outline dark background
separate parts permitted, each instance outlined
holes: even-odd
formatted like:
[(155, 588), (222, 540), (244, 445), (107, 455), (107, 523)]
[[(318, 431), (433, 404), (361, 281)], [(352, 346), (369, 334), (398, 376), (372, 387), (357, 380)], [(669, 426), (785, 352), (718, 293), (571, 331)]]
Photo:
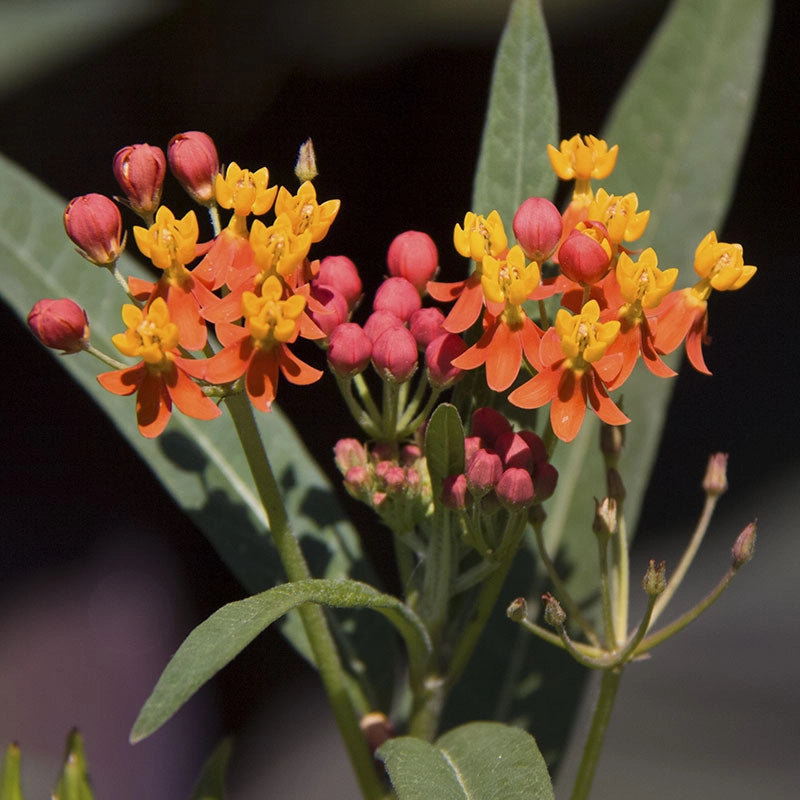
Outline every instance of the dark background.
[[(222, 160), (253, 168), (267, 164), (273, 182), (290, 184), (298, 143), (313, 135), (320, 164), (319, 197), (340, 197), (343, 208), (323, 246), (353, 258), (370, 286), (384, 274), (384, 253), (394, 235), (407, 228), (426, 230), (438, 244), (445, 277), (456, 278), (461, 262), (450, 249), (452, 228), (468, 208), (493, 57), (506, 3), (412, 3), (402, 10), (378, 3), (304, 2), (183, 3), (159, 10), (144, 22), (99, 37), (55, 68), (25, 75), (1, 94), (0, 150), (66, 197), (94, 191), (114, 194), (111, 157), (123, 145), (145, 141), (164, 147), (174, 132), (199, 128), (214, 136)], [(19, 737), (28, 763), (54, 770), (65, 731), (74, 723), (86, 732), (99, 795), (185, 797), (201, 759), (222, 732), (252, 730), (265, 708), (280, 708), (299, 725), (306, 745), (328, 723), (315, 717), (317, 706), (306, 668), (277, 636), (265, 635), (214, 682), (175, 725), (131, 750), (123, 739), (155, 676), (190, 627), (242, 592), (201, 535), (185, 519), (83, 394), (60, 372), (8, 309), (1, 307), (6, 353), (0, 446), (5, 457), (1, 480), (3, 534), (0, 546), (0, 743)], [(798, 121), (790, 2), (778, 2), (762, 92), (731, 212), (718, 238), (743, 243), (746, 261), (760, 270), (745, 292), (711, 298), (711, 332), (718, 345), (706, 351), (713, 379), (685, 370), (679, 376), (637, 547), (658, 556), (666, 525), (686, 531), (701, 501), (697, 486), (709, 451), (729, 451), (731, 493), (749, 497), (785, 485), (792, 509), (798, 474), (794, 308), (796, 192)], [(593, 3), (546, 3), (553, 37), (563, 135), (601, 130), (606, 109), (667, 3), (604, 3), (601, 16)], [(280, 392), (335, 481), (328, 454), (346, 424), (344, 413), (321, 413), (285, 384)], [(165, 203), (184, 203), (180, 190), (168, 181)], [(369, 545), (379, 561), (386, 556), (381, 542)], [(790, 615), (782, 632), (796, 639)], [(735, 528), (717, 533), (725, 542), (736, 535)], [(282, 796), (302, 796), (299, 782)], [(137, 623), (137, 607), (150, 622)]]

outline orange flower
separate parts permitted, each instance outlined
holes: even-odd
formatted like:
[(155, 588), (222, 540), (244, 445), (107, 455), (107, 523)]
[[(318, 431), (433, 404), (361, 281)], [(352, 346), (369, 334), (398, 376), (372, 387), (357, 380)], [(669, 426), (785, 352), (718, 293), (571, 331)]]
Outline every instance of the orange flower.
[(163, 431), (170, 417), (173, 402), (184, 414), (207, 421), (220, 415), (220, 410), (212, 400), (208, 398), (190, 376), (199, 377), (204, 362), (180, 357), (178, 348), (179, 334), (178, 326), (170, 320), (166, 301), (160, 297), (153, 300), (146, 312), (133, 305), (123, 305), (122, 317), (128, 329), (112, 338), (114, 344), (124, 355), (142, 358), (136, 366), (97, 375), (97, 379), (104, 388), (117, 395), (126, 396), (137, 392), (136, 404), (137, 422), (141, 433), (148, 438), (156, 437)]
[(607, 349), (618, 333), (621, 324), (617, 321), (599, 322), (600, 310), (597, 301), (591, 300), (583, 306), (581, 314), (573, 316), (563, 308), (558, 311), (554, 327), (545, 333), (540, 346), (541, 372), (509, 394), (510, 402), (522, 408), (538, 408), (550, 402), (550, 419), (553, 430), (557, 437), (567, 442), (575, 438), (583, 421), (588, 403), (603, 421), (613, 425), (625, 424), (631, 420), (610, 399), (606, 387), (619, 373), (622, 361), (621, 354), (606, 354)]
[(254, 406), (263, 411), (269, 411), (276, 395), (280, 371), (290, 382), (300, 385), (312, 384), (322, 376), (322, 372), (306, 364), (291, 353), (287, 345), (296, 340), (300, 332), (300, 318), (304, 313), (306, 302), (304, 297), (296, 294), (282, 300), (283, 286), (277, 277), (269, 276), (262, 286), (261, 296), (245, 291), (242, 296), (242, 309), (245, 320), (244, 327), (222, 322), (218, 323), (216, 329), (218, 338), (224, 346), (222, 350), (204, 363), (203, 378), (211, 383), (219, 384), (233, 381), (245, 375), (245, 388)]

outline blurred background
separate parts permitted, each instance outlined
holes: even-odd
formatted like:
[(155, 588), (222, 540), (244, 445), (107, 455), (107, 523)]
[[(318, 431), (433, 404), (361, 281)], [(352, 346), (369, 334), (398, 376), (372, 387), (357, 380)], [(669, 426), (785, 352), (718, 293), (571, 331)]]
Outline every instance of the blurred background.
[[(297, 147), (312, 135), (320, 164), (319, 197), (341, 197), (343, 208), (325, 243), (326, 252), (353, 257), (369, 287), (381, 281), (390, 239), (405, 229), (425, 230), (438, 242), (444, 277), (455, 279), (462, 262), (450, 247), (453, 226), (468, 209), (494, 53), (509, 0), (406, 0), (401, 4), (351, 0), (301, 0), (168, 2), (4, 0), (0, 5), (0, 150), (66, 198), (93, 191), (115, 194), (110, 159), (121, 146), (144, 141), (164, 147), (176, 132), (198, 128), (213, 135), (222, 161), (270, 168), (272, 182), (291, 184)], [(56, 775), (66, 732), (75, 724), (84, 734), (97, 797), (167, 799), (187, 797), (201, 764), (222, 734), (238, 737), (229, 787), (231, 798), (354, 797), (355, 787), (314, 676), (278, 636), (265, 633), (157, 734), (133, 748), (126, 742), (130, 726), (166, 661), (191, 628), (221, 605), (244, 594), (210, 548), (80, 391), (59, 371), (10, 310), (0, 304), (6, 368), (0, 418), (2, 529), (0, 540), (0, 747), (15, 739), (22, 745), (25, 797), (46, 796)], [(745, 259), (760, 270), (746, 291), (711, 300), (710, 378), (686, 371), (677, 379), (668, 424), (635, 547), (634, 570), (651, 556), (674, 564), (703, 501), (699, 485), (709, 452), (730, 452), (729, 491), (676, 606), (689, 607), (725, 572), (730, 544), (744, 524), (759, 517), (758, 555), (712, 612), (625, 675), (600, 768), (596, 797), (794, 798), (800, 773), (796, 757), (798, 614), (795, 573), (800, 566), (796, 516), (800, 474), (794, 333), (796, 256), (788, 233), (797, 216), (797, 62), (791, 2), (778, 0), (759, 106), (731, 210), (718, 238), (744, 244)], [(563, 135), (601, 131), (607, 108), (668, 3), (615, 0), (554, 0), (543, 3), (553, 39)], [(323, 416), (281, 386), (300, 432), (312, 433), (323, 465), (338, 485), (328, 453), (347, 428), (344, 412)], [(178, 187), (168, 181), (164, 202), (184, 203)], [(379, 562), (387, 556), (388, 542), (368, 545)]]

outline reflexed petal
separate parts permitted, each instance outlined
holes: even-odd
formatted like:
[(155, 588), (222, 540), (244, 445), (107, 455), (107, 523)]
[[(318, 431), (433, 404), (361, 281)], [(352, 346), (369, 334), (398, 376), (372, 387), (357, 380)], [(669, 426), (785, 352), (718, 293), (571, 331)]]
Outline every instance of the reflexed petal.
[(280, 351), (280, 368), (286, 378), (292, 383), (298, 385), (308, 385), (317, 381), (324, 373), (320, 370), (312, 367), (301, 360), (297, 357), (285, 346), (281, 346)]
[(443, 324), (443, 328), (448, 332), (455, 333), (461, 333), (472, 325), (480, 316), (483, 305), (483, 292), (481, 286), (480, 277), (474, 273), (467, 281), (455, 304), (448, 314)]
[(167, 424), (171, 415), (171, 400), (165, 384), (160, 374), (155, 375), (147, 371), (139, 388), (136, 405), (137, 421), (141, 434), (148, 438), (155, 438), (163, 431)]
[(279, 365), (276, 351), (267, 352), (258, 350), (254, 355), (249, 364), (246, 377), (246, 390), (254, 407), (262, 411), (267, 412), (271, 410), (271, 405), (275, 398), (279, 375)]
[(702, 345), (707, 342), (706, 332), (707, 324), (707, 316), (705, 316), (694, 325), (693, 325), (686, 339), (686, 354), (693, 367), (698, 371), (704, 374), (710, 375), (712, 374), (705, 363), (702, 351)]
[(511, 403), (521, 408), (531, 409), (540, 407), (545, 405), (557, 395), (558, 389), (562, 374), (561, 370), (548, 370), (543, 371), (524, 383), (509, 394), (508, 398)]
[(550, 419), (553, 430), (556, 436), (563, 441), (568, 442), (575, 438), (580, 429), (586, 410), (586, 400), (582, 390), (583, 378), (577, 379), (573, 372), (565, 370), (556, 395), (552, 400), (550, 412)]
[(213, 401), (203, 393), (199, 386), (180, 369), (176, 368), (166, 381), (169, 394), (178, 409), (188, 416), (203, 420), (210, 420), (220, 415), (221, 411)]
[(505, 391), (514, 381), (519, 373), (522, 357), (522, 342), (520, 336), (500, 321), (494, 328), (494, 334), (487, 349), (486, 368), (487, 385), (496, 392)]
[(236, 380), (244, 373), (247, 368), (249, 357), (252, 352), (252, 346), (247, 338), (240, 342), (229, 345), (205, 362), (204, 379), (213, 384), (222, 384)]
[(181, 288), (170, 285), (167, 296), (167, 301), (171, 321), (178, 325), (180, 336), (180, 345), (189, 350), (200, 350), (205, 346), (207, 339), (207, 330), (205, 322), (200, 315), (198, 302), (189, 291), (185, 291)]
[(618, 425), (627, 424), (630, 420), (611, 399), (600, 381), (591, 372), (584, 375), (582, 384), (585, 397), (584, 403), (588, 402), (601, 420), (611, 425)]
[(127, 396), (134, 393), (143, 380), (146, 373), (146, 367), (141, 363), (125, 369), (104, 373), (98, 374), (97, 379), (103, 388), (119, 396)]

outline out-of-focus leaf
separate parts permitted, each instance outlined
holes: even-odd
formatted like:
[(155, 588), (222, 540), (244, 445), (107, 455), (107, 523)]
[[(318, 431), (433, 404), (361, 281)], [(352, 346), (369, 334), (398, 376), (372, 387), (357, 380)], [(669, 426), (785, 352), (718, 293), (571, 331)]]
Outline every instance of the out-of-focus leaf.
[(20, 766), (21, 759), (20, 748), (16, 743), (12, 743), (6, 750), (0, 772), (0, 800), (22, 800), (22, 796), (20, 780)]
[(83, 747), (83, 740), (78, 731), (74, 729), (68, 734), (63, 766), (55, 789), (52, 796), (54, 800), (92, 800), (93, 797), (89, 781), (88, 768)]
[(193, 630), (170, 661), (137, 718), (130, 736), (132, 743), (141, 740), (159, 728), (207, 681), (228, 663), (274, 621), (299, 605), (310, 602), (337, 608), (371, 609), (385, 616), (404, 638), (412, 664), (424, 666), (428, 659), (431, 645), (424, 625), (413, 612), (395, 597), (378, 592), (372, 586), (354, 581), (316, 579), (284, 584), (249, 598), (227, 604)]
[[(100, 388), (95, 374), (108, 369), (84, 353), (53, 358), (90, 394), (190, 518), (204, 532), (227, 565), (251, 594), (285, 580), (277, 554), (268, 533), (268, 526), (231, 419), (227, 413), (207, 423), (174, 412), (166, 432), (156, 440), (144, 439), (136, 428), (134, 398), (119, 398)], [(63, 231), (62, 215), (66, 203), (0, 155), (0, 261), (3, 265), (2, 297), (23, 320), (34, 303), (42, 297), (70, 297), (88, 310), (93, 345), (109, 353), (116, 353), (110, 336), (123, 329), (119, 309), (127, 300), (108, 273), (78, 257)], [(300, 540), (315, 576), (375, 579), (361, 552), (359, 539), (343, 513), (326, 478), (284, 415), (276, 407), (271, 413), (255, 415), (296, 534)], [(362, 616), (341, 618), (341, 636), (346, 628), (359, 661), (363, 661), (379, 686), (391, 685), (393, 640), (381, 626)], [(281, 628), (296, 648), (311, 659), (302, 626), (290, 618)], [(119, 263), (123, 274), (144, 274), (137, 263), (125, 253)]]
[(425, 456), (431, 480), (434, 503), (438, 506), (440, 502), (442, 482), (447, 476), (459, 474), (464, 471), (464, 430), (456, 408), (449, 404), (441, 404), (434, 412), (426, 428), (425, 443)]
[(225, 794), (225, 777), (228, 765), (233, 749), (233, 739), (227, 736), (219, 744), (204, 765), (191, 796), (191, 800), (224, 800)]
[(545, 763), (533, 737), (520, 729), (493, 722), (473, 722), (447, 732), (433, 744), (413, 737), (401, 737), (388, 740), (378, 751), (378, 755), (384, 762), (399, 800), (430, 800), (433, 796), (439, 800), (553, 800), (553, 791)]
[(490, 95), (473, 192), (473, 211), (485, 215), (497, 209), (509, 234), (514, 214), (522, 201), (531, 196), (551, 197), (555, 188), (556, 179), (549, 164), (545, 145), (558, 141), (556, 98), (551, 51), (539, 0), (515, 0), (499, 46), (492, 78)]

